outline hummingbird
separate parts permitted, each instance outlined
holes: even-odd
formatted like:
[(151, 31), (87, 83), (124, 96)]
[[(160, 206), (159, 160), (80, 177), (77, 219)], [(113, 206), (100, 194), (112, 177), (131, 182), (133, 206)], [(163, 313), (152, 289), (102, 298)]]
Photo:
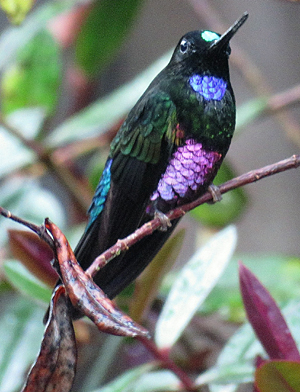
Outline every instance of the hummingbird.
[[(112, 142), (107, 161), (88, 212), (89, 220), (86, 229), (75, 250), (75, 256), (82, 267), (86, 269), (98, 255), (151, 219), (156, 214), (162, 216), (175, 207), (194, 200), (206, 192), (212, 183), (229, 148), (235, 127), (236, 108), (234, 95), (230, 82), (229, 69), (230, 41), (249, 16), (245, 12), (223, 35), (207, 30), (191, 31), (182, 37), (176, 47), (169, 63), (155, 78), (130, 112)], [(165, 231), (157, 231), (140, 241), (123, 254), (119, 255), (98, 272), (93, 280), (111, 300), (138, 276), (151, 261), (172, 233), (180, 219), (176, 219)]]

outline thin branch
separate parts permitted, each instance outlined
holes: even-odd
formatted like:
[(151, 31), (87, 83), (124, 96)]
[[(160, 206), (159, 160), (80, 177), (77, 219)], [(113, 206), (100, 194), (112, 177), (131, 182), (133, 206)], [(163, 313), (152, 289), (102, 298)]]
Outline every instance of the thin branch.
[(77, 191), (82, 188), (79, 183), (76, 177), (72, 173), (71, 171), (64, 167), (56, 164), (55, 159), (52, 158), (51, 151), (46, 148), (43, 144), (35, 140), (26, 138), (18, 129), (12, 126), (8, 123), (6, 121), (0, 113), (0, 124), (11, 134), (21, 141), (21, 143), (33, 152), (34, 152), (39, 162), (45, 165), (58, 179), (62, 184), (68, 191), (78, 207), (85, 212), (89, 205), (88, 198), (89, 200), (89, 195), (82, 192)]
[(35, 233), (43, 240), (54, 250), (55, 250), (55, 246), (53, 240), (54, 239), (50, 236), (46, 230), (44, 225), (40, 226), (30, 222), (15, 215), (8, 210), (0, 206), (0, 215), (11, 220), (20, 224), (26, 227)]
[(161, 363), (162, 367), (168, 369), (172, 372), (178, 377), (186, 391), (190, 391), (192, 392), (199, 391), (199, 387), (194, 384), (194, 383), (183, 370), (176, 365), (169, 357), (169, 352), (165, 352), (157, 347), (153, 340), (142, 337), (137, 337), (137, 340), (139, 340), (155, 358), (157, 360)]
[[(124, 239), (118, 240), (116, 244), (97, 257), (86, 271), (88, 275), (93, 276), (111, 260), (121, 252), (126, 251), (132, 246), (143, 238), (152, 233), (161, 227), (161, 221), (158, 217), (146, 223)], [(300, 155), (294, 155), (291, 157), (280, 161), (246, 173), (228, 181), (219, 186), (220, 193), (224, 194), (232, 190), (257, 181), (275, 174), (295, 168), (300, 167)], [(53, 240), (45, 230), (44, 226), (39, 226), (18, 217), (2, 207), (0, 207), (0, 215), (26, 226), (37, 234), (53, 248)], [(166, 214), (170, 221), (181, 217), (191, 210), (213, 199), (212, 195), (208, 190), (204, 195), (192, 202), (179, 207)]]
[[(111, 260), (123, 251), (127, 251), (132, 246), (146, 236), (151, 234), (162, 226), (159, 218), (156, 218), (148, 222), (124, 239), (116, 241), (118, 242), (95, 259), (95, 260), (85, 272), (91, 276), (93, 276)], [(240, 176), (226, 182), (218, 187), (222, 195), (232, 190), (278, 173), (300, 166), (300, 155), (294, 155), (291, 157), (286, 159), (264, 167), (259, 169), (250, 171)], [(182, 217), (185, 213), (198, 206), (212, 200), (212, 194), (208, 191), (195, 201), (184, 205), (173, 210), (166, 214), (171, 221), (178, 218)]]
[(297, 85), (284, 91), (274, 95), (269, 98), (267, 102), (267, 108), (269, 109), (270, 113), (274, 113), (278, 111), (289, 107), (295, 104), (300, 102), (300, 85)]

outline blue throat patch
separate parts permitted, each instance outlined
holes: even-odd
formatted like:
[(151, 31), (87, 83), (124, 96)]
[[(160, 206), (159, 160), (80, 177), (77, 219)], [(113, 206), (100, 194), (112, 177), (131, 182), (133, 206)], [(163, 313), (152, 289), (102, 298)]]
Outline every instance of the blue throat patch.
[(211, 76), (202, 76), (195, 74), (189, 80), (189, 82), (194, 91), (198, 93), (203, 96), (207, 100), (221, 100), (226, 92), (227, 84), (223, 79), (218, 78)]

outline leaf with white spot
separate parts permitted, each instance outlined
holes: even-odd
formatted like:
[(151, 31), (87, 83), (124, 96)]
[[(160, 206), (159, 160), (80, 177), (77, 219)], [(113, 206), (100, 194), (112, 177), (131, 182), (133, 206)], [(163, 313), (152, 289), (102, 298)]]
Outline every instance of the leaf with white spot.
[(198, 251), (194, 255), (185, 266), (180, 273), (171, 290), (158, 321), (155, 334), (155, 341), (159, 348), (169, 348), (173, 346), (182, 333), (184, 329), (206, 298), (215, 285), (232, 256), (235, 249), (237, 238), (236, 227), (230, 226), (221, 231), (213, 237)]
[[(14, 177), (2, 182), (0, 190), (0, 204), (2, 207), (14, 212), (17, 215), (27, 220), (37, 224), (42, 224), (46, 216), (48, 216), (60, 225), (60, 227), (64, 227), (65, 223), (65, 213), (62, 204), (52, 192), (43, 188), (39, 182), (29, 178), (18, 176), (19, 177)], [(0, 219), (0, 245), (3, 245), (7, 239), (7, 229), (20, 229), (20, 225), (17, 223), (7, 219)]]
[[(7, 175), (13, 171), (26, 165), (32, 163), (35, 159), (35, 153), (28, 148), (14, 135), (7, 129), (3, 126), (0, 126), (0, 154), (1, 158), (0, 163), (0, 177)], [(19, 133), (26, 139), (30, 140), (35, 138), (40, 130), (45, 118), (45, 111), (41, 108), (28, 108), (15, 111), (6, 118), (7, 123), (12, 127), (18, 130)]]

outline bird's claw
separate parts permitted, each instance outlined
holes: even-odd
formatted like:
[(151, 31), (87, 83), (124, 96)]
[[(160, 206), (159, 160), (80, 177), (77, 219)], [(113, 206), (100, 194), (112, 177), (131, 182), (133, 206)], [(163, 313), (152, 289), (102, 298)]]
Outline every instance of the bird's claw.
[(212, 197), (213, 200), (209, 202), (209, 203), (213, 204), (222, 200), (222, 195), (219, 187), (213, 184), (211, 184), (210, 186), (209, 184), (208, 191), (211, 193)]
[(157, 218), (159, 219), (161, 223), (161, 227), (158, 229), (161, 231), (167, 231), (168, 228), (172, 226), (172, 225), (169, 219), (165, 214), (158, 210), (156, 210), (154, 214), (155, 218)]

